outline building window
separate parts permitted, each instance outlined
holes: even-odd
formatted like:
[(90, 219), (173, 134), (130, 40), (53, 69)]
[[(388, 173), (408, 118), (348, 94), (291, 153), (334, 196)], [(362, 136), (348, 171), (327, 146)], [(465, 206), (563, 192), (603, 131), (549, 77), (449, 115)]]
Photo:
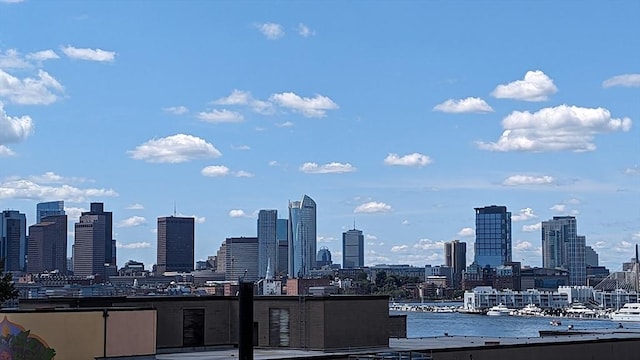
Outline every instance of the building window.
[(269, 345), (272, 347), (288, 347), (290, 338), (289, 325), (289, 308), (269, 308)]

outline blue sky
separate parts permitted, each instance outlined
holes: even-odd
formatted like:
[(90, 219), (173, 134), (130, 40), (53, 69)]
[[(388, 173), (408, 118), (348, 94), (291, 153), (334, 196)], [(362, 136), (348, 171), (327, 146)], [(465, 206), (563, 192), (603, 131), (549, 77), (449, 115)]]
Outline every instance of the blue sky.
[(119, 266), (129, 259), (155, 264), (157, 217), (177, 214), (196, 217), (196, 258), (203, 259), (214, 254), (226, 236), (255, 236), (258, 209), (276, 209), (286, 218), (288, 202), (310, 195), (318, 205), (318, 247), (328, 246), (336, 262), (341, 263), (341, 233), (356, 224), (366, 235), (365, 264), (400, 263), (422, 266), (443, 264), (443, 242), (458, 239), (468, 242), (468, 261), (473, 259), (474, 206), (506, 205), (513, 215), (513, 259), (534, 266), (541, 266), (539, 223), (557, 215), (576, 215), (579, 231), (599, 254), (601, 263), (616, 271), (633, 256), (633, 246), (640, 241), (640, 43), (639, 2), (467, 1), (294, 2), (290, 1), (112, 1), (108, 2), (0, 0), (0, 207), (25, 212), (31, 225), (38, 201), (64, 200), (70, 219), (70, 228), (91, 201), (102, 201), (113, 214)]

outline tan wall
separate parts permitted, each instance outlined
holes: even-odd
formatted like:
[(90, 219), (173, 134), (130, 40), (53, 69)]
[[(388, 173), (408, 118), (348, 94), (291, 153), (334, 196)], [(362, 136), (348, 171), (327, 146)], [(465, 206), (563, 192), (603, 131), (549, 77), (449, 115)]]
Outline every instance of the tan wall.
[(118, 311), (109, 310), (107, 322), (107, 356), (122, 356), (155, 354), (156, 348), (156, 310)]

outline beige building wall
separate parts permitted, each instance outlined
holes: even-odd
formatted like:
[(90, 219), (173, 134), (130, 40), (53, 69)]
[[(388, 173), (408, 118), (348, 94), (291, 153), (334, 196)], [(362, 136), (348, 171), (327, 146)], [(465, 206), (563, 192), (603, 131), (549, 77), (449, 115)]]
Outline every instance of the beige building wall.
[(107, 321), (107, 335), (106, 339), (107, 349), (107, 356), (121, 356), (140, 355), (155, 354), (156, 350), (156, 310), (117, 311), (109, 310)]

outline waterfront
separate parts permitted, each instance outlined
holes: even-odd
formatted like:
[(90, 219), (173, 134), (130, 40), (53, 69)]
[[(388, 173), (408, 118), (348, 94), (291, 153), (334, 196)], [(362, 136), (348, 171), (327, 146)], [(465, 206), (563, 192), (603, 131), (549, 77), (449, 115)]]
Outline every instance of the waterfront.
[[(573, 325), (573, 330), (598, 329), (616, 329), (619, 323), (614, 321), (601, 319), (588, 319), (553, 317), (494, 316), (481, 315), (452, 312), (416, 312), (390, 311), (390, 314), (402, 314), (407, 315), (407, 338), (441, 336), (446, 333), (453, 336), (521, 337), (539, 337), (539, 330), (566, 330), (569, 325)], [(640, 323), (623, 322), (623, 327), (628, 328), (640, 329)], [(561, 320), (562, 326), (553, 326), (549, 323), (553, 320)]]

